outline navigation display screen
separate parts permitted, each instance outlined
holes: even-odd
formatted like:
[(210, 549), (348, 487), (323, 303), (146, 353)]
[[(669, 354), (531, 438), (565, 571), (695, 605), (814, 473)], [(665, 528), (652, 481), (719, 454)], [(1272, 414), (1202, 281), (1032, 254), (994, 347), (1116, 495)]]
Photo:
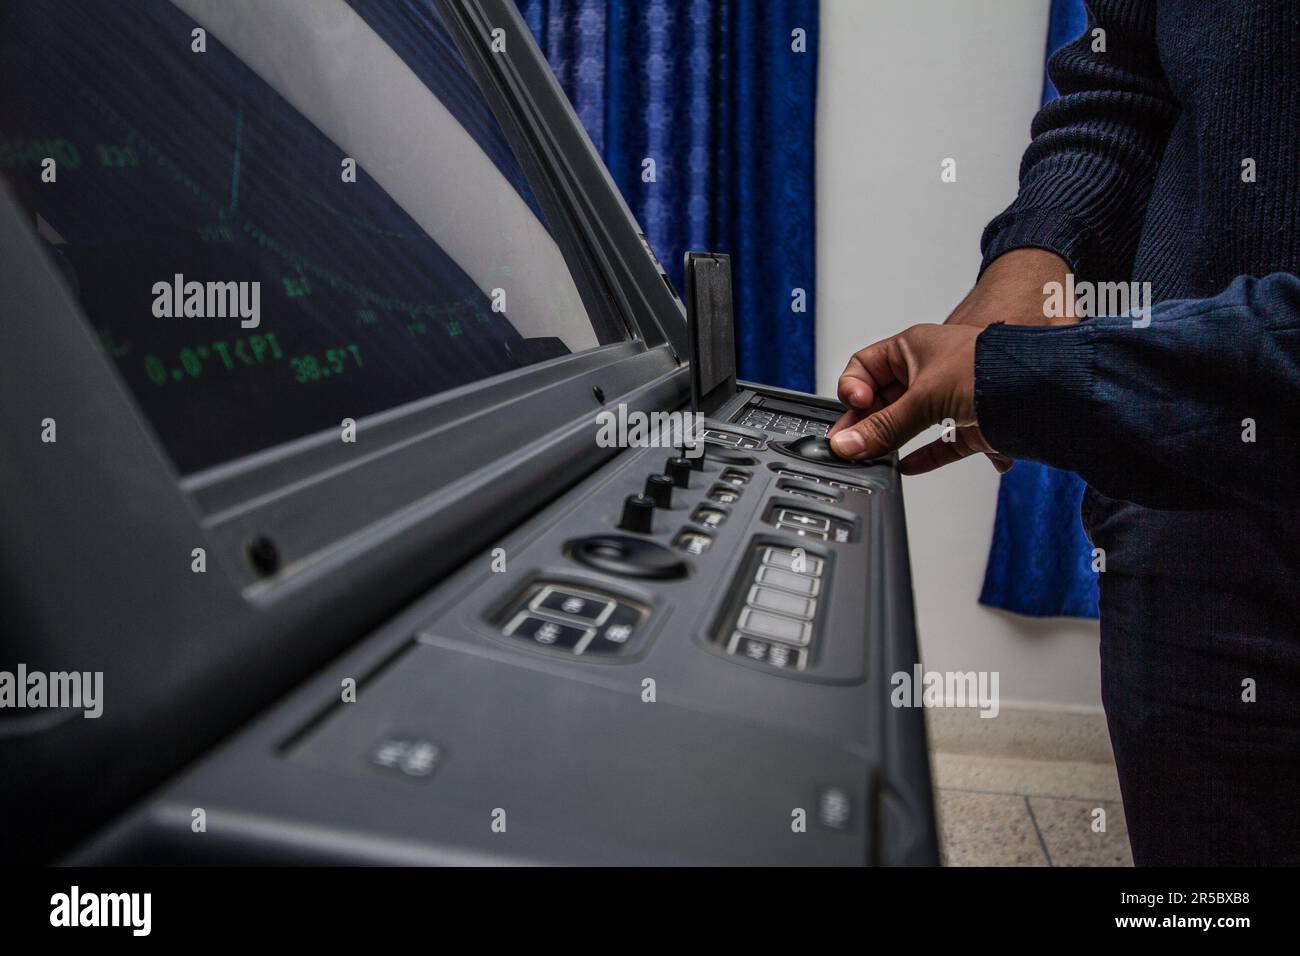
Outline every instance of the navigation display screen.
[(524, 166), (428, 0), (271, 0), (243, 4), (224, 0), (6, 0), (0, 11), (0, 173), (19, 200), (180, 472), (189, 473), (426, 396), (627, 337), (624, 325), (586, 305), (596, 300), (575, 263), (572, 239), (525, 174)]

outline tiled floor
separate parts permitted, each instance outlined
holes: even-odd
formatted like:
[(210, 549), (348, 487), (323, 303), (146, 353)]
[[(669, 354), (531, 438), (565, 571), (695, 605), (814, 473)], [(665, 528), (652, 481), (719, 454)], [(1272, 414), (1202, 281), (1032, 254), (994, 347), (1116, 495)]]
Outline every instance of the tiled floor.
[(1132, 866), (1129, 844), (1114, 766), (1110, 764), (943, 753), (932, 754), (944, 864), (954, 866)]

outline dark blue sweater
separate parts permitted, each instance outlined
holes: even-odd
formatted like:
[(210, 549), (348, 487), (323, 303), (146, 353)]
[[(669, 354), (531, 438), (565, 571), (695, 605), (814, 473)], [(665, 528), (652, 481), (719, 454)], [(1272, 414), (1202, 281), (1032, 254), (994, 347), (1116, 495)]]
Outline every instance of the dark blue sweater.
[[(1300, 3), (1295, 0), (1092, 0), (1086, 34), (1054, 55), (1048, 69), (1062, 96), (1036, 115), (1015, 203), (988, 226), (983, 239), (984, 263), (1013, 248), (1040, 247), (1061, 254), (1081, 282), (1151, 282), (1153, 307), (1150, 327), (1135, 327), (1130, 318), (1095, 318), (1072, 327), (1031, 328), (994, 324), (977, 342), (976, 399), (979, 422), (991, 445), (1008, 454), (1075, 471), (1104, 495), (1159, 509), (1279, 507), (1300, 503), (1300, 199)], [(1094, 51), (1095, 29), (1104, 30), (1105, 51)]]

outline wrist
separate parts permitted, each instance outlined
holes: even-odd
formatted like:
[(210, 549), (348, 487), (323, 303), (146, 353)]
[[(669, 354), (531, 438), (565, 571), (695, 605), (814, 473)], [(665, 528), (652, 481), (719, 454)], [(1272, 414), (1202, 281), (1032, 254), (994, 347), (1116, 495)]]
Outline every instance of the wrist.
[(1048, 296), (1044, 289), (1051, 283), (1063, 283), (1070, 270), (1068, 263), (1055, 253), (1035, 248), (1022, 248), (1006, 252), (990, 263), (973, 289), (946, 320), (945, 324), (966, 325), (982, 328), (996, 322), (1014, 325), (1069, 325), (1078, 322), (1072, 314), (1062, 317), (1048, 317), (1046, 307)]

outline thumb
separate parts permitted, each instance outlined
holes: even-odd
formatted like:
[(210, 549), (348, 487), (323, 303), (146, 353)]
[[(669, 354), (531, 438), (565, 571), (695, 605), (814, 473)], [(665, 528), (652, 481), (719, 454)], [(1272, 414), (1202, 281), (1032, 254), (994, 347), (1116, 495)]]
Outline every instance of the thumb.
[(859, 422), (836, 433), (831, 440), (832, 448), (840, 457), (853, 460), (881, 457), (897, 449), (930, 425), (919, 392), (913, 389), (906, 392), (896, 401)]

